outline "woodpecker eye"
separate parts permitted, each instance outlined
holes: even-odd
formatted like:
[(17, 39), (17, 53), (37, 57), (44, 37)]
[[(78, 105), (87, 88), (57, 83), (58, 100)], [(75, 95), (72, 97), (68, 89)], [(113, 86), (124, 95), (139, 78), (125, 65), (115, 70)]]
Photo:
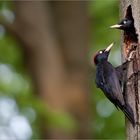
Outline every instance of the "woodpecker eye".
[(100, 54), (104, 53), (102, 52), (104, 51), (99, 51)]
[(125, 24), (128, 22), (125, 20), (122, 22)]

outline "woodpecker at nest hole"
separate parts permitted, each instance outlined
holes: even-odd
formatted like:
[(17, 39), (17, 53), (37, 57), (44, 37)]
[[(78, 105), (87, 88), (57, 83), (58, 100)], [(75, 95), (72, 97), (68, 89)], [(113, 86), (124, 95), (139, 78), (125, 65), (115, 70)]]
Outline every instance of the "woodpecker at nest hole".
[(107, 98), (115, 105), (117, 109), (121, 109), (122, 111), (132, 124), (134, 128), (135, 124), (135, 123), (133, 111), (129, 104), (125, 102), (124, 97), (122, 93), (121, 85), (120, 82), (118, 74), (120, 72), (118, 71), (114, 68), (110, 62), (108, 62), (108, 57), (111, 49), (113, 45), (113, 43), (112, 43), (105, 49), (98, 51), (94, 57), (94, 62), (96, 66), (96, 80), (95, 80), (97, 87), (101, 89), (104, 93)]

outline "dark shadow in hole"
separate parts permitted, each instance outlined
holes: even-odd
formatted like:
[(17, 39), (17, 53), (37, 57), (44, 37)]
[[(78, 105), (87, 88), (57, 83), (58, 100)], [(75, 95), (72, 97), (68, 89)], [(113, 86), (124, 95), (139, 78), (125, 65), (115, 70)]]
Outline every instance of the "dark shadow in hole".
[(128, 42), (129, 41), (131, 43), (137, 43), (138, 41), (138, 34), (136, 34), (136, 30), (134, 24), (134, 18), (133, 18), (131, 5), (129, 5), (126, 11), (125, 19), (128, 21), (126, 25), (124, 25), (124, 42)]

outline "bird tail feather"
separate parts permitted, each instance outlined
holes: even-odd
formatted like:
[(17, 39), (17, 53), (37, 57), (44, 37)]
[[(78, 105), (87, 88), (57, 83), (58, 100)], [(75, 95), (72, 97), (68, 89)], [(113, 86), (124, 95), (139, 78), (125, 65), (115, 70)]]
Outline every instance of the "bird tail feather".
[(129, 104), (125, 104), (121, 109), (123, 111), (125, 115), (129, 120), (133, 126), (134, 128), (135, 126), (136, 122), (135, 124), (134, 114), (132, 109)]

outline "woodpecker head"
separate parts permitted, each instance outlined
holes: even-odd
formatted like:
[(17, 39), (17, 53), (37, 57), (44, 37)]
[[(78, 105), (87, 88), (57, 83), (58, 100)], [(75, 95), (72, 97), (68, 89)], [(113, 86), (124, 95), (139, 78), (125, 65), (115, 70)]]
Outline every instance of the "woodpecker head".
[(111, 49), (114, 44), (113, 42), (112, 44), (111, 44), (105, 49), (101, 50), (96, 53), (94, 57), (94, 61), (95, 65), (96, 65), (101, 62), (103, 61), (107, 61), (109, 54), (109, 53)]
[(130, 30), (134, 28), (134, 23), (133, 19), (124, 18), (122, 21), (117, 24), (110, 26), (110, 28), (114, 28), (124, 30), (125, 31)]

